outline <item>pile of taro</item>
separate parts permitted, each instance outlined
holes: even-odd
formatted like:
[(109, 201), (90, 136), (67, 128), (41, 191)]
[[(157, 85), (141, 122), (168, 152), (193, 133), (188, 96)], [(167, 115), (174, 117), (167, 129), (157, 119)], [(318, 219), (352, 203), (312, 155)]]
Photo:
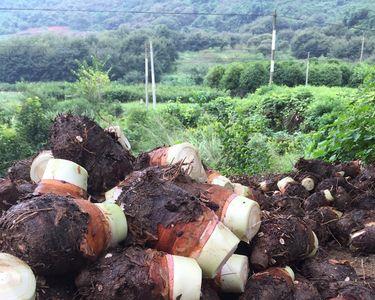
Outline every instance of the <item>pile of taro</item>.
[[(15, 256), (31, 267), (36, 279), (35, 299), (187, 299), (345, 299), (350, 300), (375, 299), (375, 165), (363, 165), (360, 161), (332, 164), (321, 161), (300, 159), (290, 174), (259, 176), (233, 176), (229, 179), (202, 165), (197, 154), (194, 161), (188, 160), (192, 152), (181, 150), (192, 146), (162, 147), (136, 157), (132, 155), (118, 130), (104, 130), (89, 118), (69, 115), (59, 115), (52, 126), (48, 147), (31, 158), (17, 162), (9, 169), (6, 178), (0, 179), (0, 252)], [(241, 208), (231, 212), (233, 221), (226, 214), (229, 203), (238, 196), (251, 207), (251, 219), (246, 230), (236, 228), (240, 222)], [(238, 260), (231, 274), (224, 273), (234, 255)], [(219, 225), (222, 236), (213, 242), (212, 236)], [(186, 159), (176, 152), (188, 153)], [(76, 175), (69, 176), (72, 165)], [(183, 265), (185, 271), (175, 271)]]

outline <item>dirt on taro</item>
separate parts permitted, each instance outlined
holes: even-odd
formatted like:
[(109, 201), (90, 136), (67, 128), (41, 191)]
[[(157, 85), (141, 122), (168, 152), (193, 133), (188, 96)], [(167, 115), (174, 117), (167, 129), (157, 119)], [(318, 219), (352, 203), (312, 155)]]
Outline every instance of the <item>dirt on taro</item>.
[[(40, 195), (34, 192), (37, 184), (30, 180), (30, 166), (35, 156), (14, 163), (5, 178), (0, 178), (0, 243), (1, 251), (17, 256), (31, 267), (37, 278), (37, 299), (169, 299), (165, 274), (160, 274), (153, 269), (153, 261), (165, 255), (169, 248), (160, 246), (161, 233), (175, 226), (191, 230), (209, 215), (221, 214), (222, 207), (211, 201), (215, 194), (206, 195), (212, 185), (194, 182), (182, 169), (182, 161), (173, 165), (148, 167), (146, 152), (136, 157), (121, 145), (114, 134), (109, 133), (87, 117), (65, 114), (56, 118), (51, 129), (49, 145), (54, 157), (75, 162), (88, 170), (88, 201), (99, 203), (105, 200), (104, 193), (117, 186), (121, 192), (116, 202), (122, 209), (128, 221), (128, 235), (126, 240), (95, 257), (88, 257), (82, 254), (82, 240), (88, 231), (89, 215), (79, 208), (72, 197), (49, 194)], [(248, 256), (250, 269), (244, 294), (224, 294), (214, 280), (203, 279), (200, 299), (276, 299), (335, 299), (360, 300), (375, 299), (375, 164), (364, 165), (359, 161), (331, 163), (300, 158), (291, 173), (258, 175), (241, 174), (230, 176), (230, 181), (247, 187), (247, 197), (258, 202), (262, 212), (261, 228), (249, 244), (241, 241), (235, 253)], [(187, 242), (180, 254), (186, 254), (195, 241), (183, 237), (190, 234), (176, 228), (174, 238)], [(226, 200), (234, 190), (216, 189)], [(295, 272), (294, 281), (284, 270), (287, 265)], [(279, 182), (286, 177), (292, 178), (282, 188)]]

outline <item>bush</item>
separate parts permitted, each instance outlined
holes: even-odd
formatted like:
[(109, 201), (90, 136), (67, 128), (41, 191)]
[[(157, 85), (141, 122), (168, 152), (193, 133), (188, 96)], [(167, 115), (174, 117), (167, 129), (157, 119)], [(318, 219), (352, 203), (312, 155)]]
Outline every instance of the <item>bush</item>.
[(37, 149), (44, 145), (48, 141), (49, 128), (51, 124), (51, 121), (47, 119), (44, 111), (38, 98), (28, 98), (22, 105), (19, 113), (17, 117), (17, 123), (16, 127), (18, 135), (28, 143), (32, 149)]
[(327, 63), (312, 63), (310, 68), (309, 77), (309, 84), (319, 86), (323, 85), (328, 86), (342, 86), (342, 72), (340, 68), (337, 64)]
[(12, 163), (15, 160), (22, 159), (32, 155), (32, 150), (25, 140), (22, 139), (15, 129), (0, 125), (0, 150), (1, 148), (0, 157), (0, 176), (4, 176), (7, 169)]
[(183, 126), (191, 128), (196, 127), (199, 119), (202, 113), (202, 108), (197, 104), (191, 104), (187, 105), (176, 103), (170, 103), (158, 110), (162, 112), (162, 117), (169, 118), (172, 116), (176, 118), (180, 121)]
[(375, 161), (375, 71), (373, 66), (372, 72), (369, 76), (362, 90), (358, 92), (357, 100), (352, 102), (350, 106), (341, 114), (334, 123), (320, 129), (317, 133), (313, 135), (313, 141), (308, 151), (313, 157), (325, 159), (332, 161), (346, 161), (354, 159), (361, 159), (366, 162), (371, 162)]
[(239, 82), (240, 90), (240, 96), (243, 96), (250, 92), (253, 92), (259, 87), (266, 84), (268, 79), (268, 73), (264, 65), (265, 64), (258, 63), (252, 64), (254, 63), (245, 65), (244, 69), (241, 74)]
[(225, 71), (225, 67), (220, 65), (210, 68), (205, 78), (205, 83), (210, 87), (214, 88), (218, 88), (220, 87), (220, 83), (224, 75)]
[(222, 88), (231, 92), (231, 95), (238, 95), (240, 90), (239, 87), (240, 78), (243, 71), (243, 65), (241, 64), (235, 63), (237, 64), (232, 64), (227, 67), (223, 76), (221, 80), (220, 84)]
[(263, 97), (260, 102), (258, 107), (260, 115), (264, 116), (268, 122), (268, 127), (275, 131), (283, 131), (281, 130), (292, 132), (299, 129), (300, 126), (304, 119), (304, 113), (308, 104), (313, 100), (313, 95), (307, 88), (300, 88), (292, 92), (288, 91), (281, 93), (272, 93), (269, 95)]
[(304, 64), (300, 63), (292, 62), (280, 62), (275, 65), (274, 83), (280, 85), (285, 85), (291, 87), (303, 84), (305, 83), (305, 68)]

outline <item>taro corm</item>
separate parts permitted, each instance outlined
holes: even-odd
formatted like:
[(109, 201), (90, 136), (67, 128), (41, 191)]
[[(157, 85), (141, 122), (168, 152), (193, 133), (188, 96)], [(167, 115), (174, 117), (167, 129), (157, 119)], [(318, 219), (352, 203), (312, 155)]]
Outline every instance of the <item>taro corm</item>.
[(131, 247), (126, 249), (116, 249), (104, 255), (96, 262), (89, 267), (83, 270), (76, 279), (76, 284), (78, 288), (80, 295), (88, 299), (109, 300), (126, 299), (130, 300), (147, 299), (159, 299), (172, 300), (177, 299), (196, 300), (200, 299), (202, 276), (202, 272), (195, 259), (171, 255), (151, 249), (147, 250), (136, 247)]
[(134, 158), (111, 134), (103, 130), (97, 123), (86, 117), (67, 114), (57, 116), (52, 126), (50, 144), (51, 142), (53, 157), (68, 160), (75, 162), (85, 168), (89, 174), (88, 191), (91, 194), (100, 194), (114, 187), (132, 171)]
[(122, 207), (127, 217), (129, 224), (130, 240), (133, 239), (136, 244), (148, 246), (171, 254), (196, 258), (201, 267), (205, 276), (212, 278), (234, 252), (239, 242), (238, 238), (226, 227), (219, 220), (215, 213), (201, 203), (198, 199), (169, 180), (164, 180), (159, 167), (153, 167), (140, 171), (134, 172), (122, 183), (123, 189), (116, 202)]
[(79, 270), (88, 260), (95, 260), (106, 248), (119, 242), (126, 237), (127, 230), (126, 219), (120, 207), (115, 204), (93, 204), (86, 200), (69, 198), (50, 194), (37, 197), (33, 197), (18, 204), (9, 209), (0, 219), (1, 251), (12, 254), (23, 260), (39, 275), (60, 275)]

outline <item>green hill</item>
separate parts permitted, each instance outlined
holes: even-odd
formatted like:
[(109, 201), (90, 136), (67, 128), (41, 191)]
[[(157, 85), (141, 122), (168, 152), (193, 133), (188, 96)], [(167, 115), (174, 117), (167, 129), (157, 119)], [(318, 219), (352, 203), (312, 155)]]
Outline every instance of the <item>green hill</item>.
[[(58, 12), (23, 11), (0, 11), (0, 34), (7, 34), (14, 33), (37, 27), (60, 26), (66, 26), (74, 30), (84, 31), (89, 30), (98, 31), (108, 29), (116, 29), (122, 24), (140, 27), (156, 24), (164, 24), (173, 29), (200, 28), (221, 31), (232, 31), (237, 32), (250, 30), (249, 25), (262, 26), (262, 16), (270, 14), (276, 8), (280, 16), (280, 22), (286, 26), (299, 27), (310, 27), (314, 25), (321, 26), (327, 23), (334, 22), (342, 23), (345, 18), (352, 25), (358, 25), (375, 26), (375, 18), (366, 10), (352, 20), (350, 15), (363, 9), (369, 9), (373, 6), (372, 1), (364, 0), (331, 0), (321, 1), (317, 0), (311, 1), (298, 0), (294, 1), (280, 1), (275, 6), (275, 1), (267, 0), (260, 1), (252, 0), (234, 0), (228, 1), (212, 0), (208, 1), (200, 0), (158, 0), (147, 0), (143, 1), (137, 0), (124, 1), (118, 0), (93, 0), (82, 3), (74, 0), (2, 0), (0, 7), (42, 8), (66, 9), (135, 11), (170, 12), (184, 13), (189, 12), (250, 14), (246, 16), (223, 16), (187, 15), (165, 15), (110, 13)], [(295, 20), (288, 18), (300, 18), (304, 21)]]

